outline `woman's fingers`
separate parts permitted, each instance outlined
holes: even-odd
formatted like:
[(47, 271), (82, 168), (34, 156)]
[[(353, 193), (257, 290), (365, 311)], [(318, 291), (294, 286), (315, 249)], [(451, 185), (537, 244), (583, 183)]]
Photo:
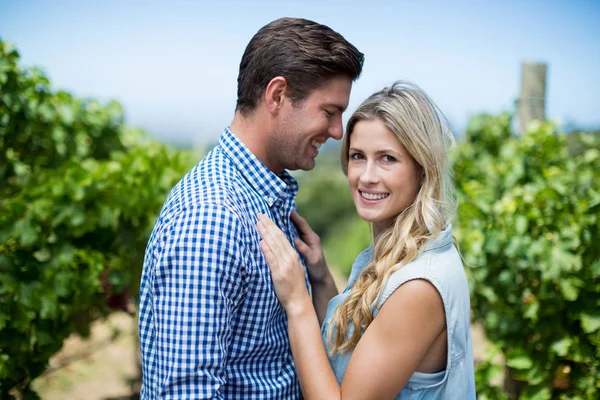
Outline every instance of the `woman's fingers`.
[(266, 240), (273, 251), (279, 256), (283, 257), (283, 256), (295, 254), (294, 250), (288, 241), (287, 237), (284, 234), (275, 224), (271, 219), (259, 213), (259, 220), (264, 231), (259, 231), (264, 240)]
[(271, 269), (276, 268), (280, 265), (279, 264), (277, 258), (267, 243), (264, 240), (259, 243), (260, 248), (264, 255), (267, 262), (267, 263)]
[(286, 237), (280, 229), (267, 217), (263, 215), (259, 215), (259, 222), (257, 223), (257, 227), (261, 236), (266, 243), (273, 254), (273, 258), (277, 260), (278, 264), (278, 268), (286, 268), (293, 267), (298, 259), (298, 256)]
[(259, 222), (257, 223), (257, 227), (261, 236), (275, 254), (277, 255), (281, 254), (282, 246), (277, 235), (277, 231), (273, 229), (272, 222), (268, 217), (259, 214), (258, 216)]
[(263, 223), (259, 221), (257, 224), (257, 228), (263, 240), (260, 241), (259, 245), (264, 254), (268, 264), (271, 266), (276, 266), (279, 262), (279, 257), (280, 253), (277, 249), (276, 243), (271, 236), (270, 232), (268, 231)]
[(275, 292), (278, 298), (284, 307), (295, 296), (303, 292), (296, 290), (300, 287), (304, 287), (304, 272), (301, 267), (300, 261), (296, 252), (283, 233), (268, 217), (259, 214), (256, 226), (262, 238), (259, 244), (261, 250), (269, 267)]

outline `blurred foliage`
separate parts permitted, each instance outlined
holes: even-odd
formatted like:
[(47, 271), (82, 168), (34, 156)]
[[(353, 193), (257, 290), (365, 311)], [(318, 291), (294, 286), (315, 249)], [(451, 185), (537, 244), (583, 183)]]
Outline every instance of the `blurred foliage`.
[(9, 398), (8, 392), (14, 387), (23, 399), (38, 398), (28, 387), (32, 380), (43, 372), (50, 357), (61, 348), (65, 338), (74, 332), (87, 335), (91, 320), (107, 314), (111, 309), (127, 307), (131, 294), (136, 298), (144, 250), (150, 231), (168, 191), (193, 164), (193, 156), (147, 140), (142, 132), (126, 128), (123, 124), (123, 113), (119, 104), (113, 101), (103, 105), (94, 100), (76, 98), (64, 91), (52, 91), (49, 81), (39, 69), (20, 69), (19, 54), (10, 44), (0, 41), (0, 303), (0, 398)]
[[(473, 318), (483, 322), (486, 336), (503, 352), (510, 373), (518, 380), (525, 383), (520, 399), (588, 399), (600, 397), (600, 143), (597, 136), (583, 134), (569, 138), (571, 145), (567, 147), (567, 136), (555, 132), (555, 127), (549, 123), (534, 123), (522, 137), (512, 135), (510, 114), (496, 116), (482, 115), (471, 119), (464, 141), (455, 153), (454, 168), (460, 202), (456, 235), (463, 255), (469, 265), (467, 269), (471, 281)], [(477, 368), (478, 389), (485, 398), (498, 398), (498, 387), (490, 383), (496, 372), (487, 361)]]
[(567, 135), (567, 150), (570, 155), (579, 155), (585, 152), (590, 146), (594, 146), (594, 144), (600, 144), (600, 130), (596, 130), (598, 131), (586, 132), (577, 131)]
[(372, 244), (372, 230), (370, 225), (359, 217), (355, 212), (352, 216), (338, 221), (325, 239), (323, 244), (325, 256), (330, 265), (334, 267), (346, 277), (350, 275), (351, 269), (354, 262), (359, 253), (367, 247)]

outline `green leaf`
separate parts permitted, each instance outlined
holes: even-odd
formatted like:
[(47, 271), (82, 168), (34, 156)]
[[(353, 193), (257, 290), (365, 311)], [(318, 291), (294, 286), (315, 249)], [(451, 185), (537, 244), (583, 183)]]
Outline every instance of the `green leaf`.
[(569, 279), (566, 279), (560, 282), (560, 290), (566, 300), (571, 301), (575, 301), (578, 297), (579, 292), (578, 288), (573, 285)]
[(28, 247), (32, 245), (37, 240), (38, 236), (37, 230), (31, 224), (28, 219), (21, 219), (15, 223), (14, 228), (17, 233), (21, 246)]
[(568, 353), (568, 351), (573, 342), (571, 338), (567, 337), (564, 338), (552, 344), (552, 350), (557, 354), (562, 357), (566, 356)]
[(583, 158), (586, 163), (590, 163), (597, 160), (599, 157), (600, 159), (600, 151), (597, 149), (589, 149), (584, 153), (584, 157)]
[(56, 295), (49, 294), (47, 293), (43, 298), (41, 302), (40, 317), (43, 319), (51, 319), (56, 317), (57, 313), (57, 304)]
[(524, 355), (518, 355), (520, 356), (515, 356), (507, 359), (506, 363), (509, 367), (520, 370), (528, 369), (532, 367), (533, 363), (532, 359), (528, 356)]
[(33, 253), (34, 258), (38, 261), (40, 262), (44, 262), (48, 261), (51, 257), (51, 253), (48, 248), (43, 248)]
[(54, 283), (53, 288), (57, 296), (62, 297), (67, 297), (71, 292), (71, 282), (76, 278), (67, 270), (63, 270), (59, 272), (54, 276)]
[(526, 217), (522, 215), (518, 215), (516, 218), (516, 222), (515, 225), (516, 231), (518, 234), (522, 234), (526, 232), (528, 226), (528, 222)]
[(551, 390), (547, 387), (540, 386), (536, 387), (529, 386), (525, 390), (519, 398), (521, 400), (552, 400), (552, 395)]
[(11, 366), (14, 365), (14, 362), (11, 362), (10, 357), (8, 354), (0, 354), (0, 379), (6, 379), (9, 375), (12, 369)]
[(597, 331), (600, 327), (600, 315), (596, 314), (596, 315), (587, 314), (583, 312), (580, 316), (581, 324), (583, 331), (588, 334)]
[(525, 311), (523, 315), (526, 319), (530, 319), (534, 321), (534, 322), (537, 321), (538, 317), (538, 313), (540, 308), (540, 302), (537, 300), (533, 300), (529, 303), (525, 305)]
[(592, 274), (592, 278), (593, 276), (595, 278), (600, 277), (600, 260), (596, 260), (590, 267), (590, 270)]

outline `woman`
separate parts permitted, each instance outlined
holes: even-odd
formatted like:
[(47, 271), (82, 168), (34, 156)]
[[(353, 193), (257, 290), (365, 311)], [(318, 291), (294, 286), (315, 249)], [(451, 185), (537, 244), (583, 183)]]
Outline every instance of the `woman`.
[(339, 296), (325, 262), (318, 237), (296, 212), (292, 216), (302, 238), (295, 241), (296, 248), (305, 258), (312, 289), (312, 300), (305, 287), (304, 270), (296, 252), (273, 222), (261, 214), (257, 226), (263, 240), (260, 245), (271, 270), (275, 292), (288, 317), (288, 334), (304, 399), (475, 399), (468, 285), (459, 254), (453, 245), (450, 219), (455, 209), (447, 163), (446, 142), (453, 140), (439, 110), (420, 88), (407, 82), (397, 82), (392, 86), (374, 94), (361, 104), (349, 120), (342, 148), (342, 166), (359, 216), (372, 224), (374, 243), (359, 255), (353, 265), (347, 288)]

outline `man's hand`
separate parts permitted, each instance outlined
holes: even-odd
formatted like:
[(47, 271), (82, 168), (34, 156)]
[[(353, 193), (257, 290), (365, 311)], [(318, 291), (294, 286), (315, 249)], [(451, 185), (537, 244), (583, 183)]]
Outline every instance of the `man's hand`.
[(293, 222), (298, 230), (300, 237), (295, 239), (296, 248), (305, 258), (309, 279), (312, 285), (317, 285), (322, 284), (330, 278), (330, 274), (326, 263), (321, 245), (320, 237), (315, 233), (305, 219), (298, 214), (294, 209), (291, 214), (291, 218)]

